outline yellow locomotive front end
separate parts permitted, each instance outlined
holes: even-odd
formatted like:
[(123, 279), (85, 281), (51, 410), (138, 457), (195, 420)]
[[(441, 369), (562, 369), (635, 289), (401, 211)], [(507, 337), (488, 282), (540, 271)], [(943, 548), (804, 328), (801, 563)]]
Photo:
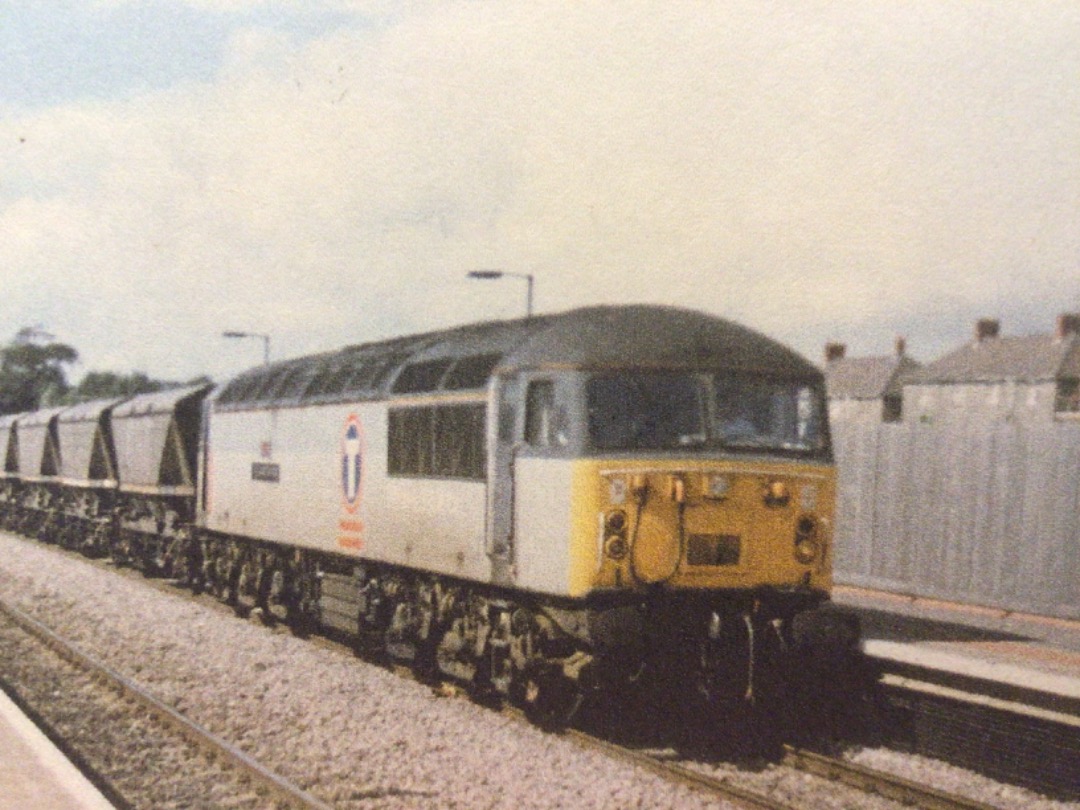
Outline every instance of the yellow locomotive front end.
[(664, 695), (680, 695), (691, 716), (702, 716), (702, 707), (780, 711), (793, 705), (817, 705), (856, 644), (857, 628), (830, 608), (836, 475), (831, 455), (822, 382), (811, 368), (778, 374), (775, 369), (609, 368), (578, 373), (575, 403), (583, 422), (581, 450), (572, 461), (569, 593), (578, 607), (568, 611), (548, 608), (556, 626), (588, 641), (589, 680), (619, 689), (619, 683), (654, 681)]
[(758, 372), (627, 369), (595, 372), (584, 381), (583, 401), (588, 449), (576, 462), (574, 486), (574, 568), (571, 589), (576, 594), (654, 589), (729, 594), (785, 590), (823, 599), (831, 589), (831, 552), (835, 483), (821, 382), (809, 376), (767, 376)]
[(671, 589), (730, 593), (768, 589), (825, 597), (831, 588), (833, 514), (836, 474), (831, 466), (736, 460), (689, 464), (675, 459), (582, 463), (577, 471), (578, 495), (575, 529), (582, 560), (575, 574), (575, 590), (594, 591), (664, 587)]

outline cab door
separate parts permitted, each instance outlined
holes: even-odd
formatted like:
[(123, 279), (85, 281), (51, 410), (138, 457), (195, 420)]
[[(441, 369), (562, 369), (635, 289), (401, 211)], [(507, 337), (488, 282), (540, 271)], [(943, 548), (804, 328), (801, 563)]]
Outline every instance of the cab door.
[(513, 521), (514, 501), (514, 459), (523, 442), (523, 401), (524, 381), (518, 373), (497, 377), (494, 387), (493, 400), (495, 415), (489, 427), (489, 443), (487, 511), (486, 552), (491, 562), (491, 582), (503, 585), (514, 585), (515, 542)]
[(564, 590), (567, 559), (568, 518), (571, 494), (568, 490), (571, 468), (567, 458), (567, 415), (556, 378), (550, 374), (530, 372), (502, 378), (498, 387), (498, 415), (490, 470), (488, 551), (492, 564), (492, 578), (494, 582), (557, 592)]

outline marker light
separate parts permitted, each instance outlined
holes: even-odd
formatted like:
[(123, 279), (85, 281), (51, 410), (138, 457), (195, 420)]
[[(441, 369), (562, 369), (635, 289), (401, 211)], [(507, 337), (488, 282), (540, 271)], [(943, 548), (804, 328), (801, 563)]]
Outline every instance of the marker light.
[(802, 564), (812, 564), (819, 554), (819, 546), (817, 538), (818, 530), (816, 521), (810, 516), (804, 516), (799, 519), (796, 529), (794, 554), (797, 561)]
[(610, 480), (609, 485), (609, 498), (612, 503), (617, 505), (625, 502), (627, 493), (627, 483), (624, 477), (615, 477)]
[(773, 507), (782, 507), (786, 506), (790, 503), (791, 497), (790, 489), (785, 482), (777, 480), (771, 480), (765, 485), (763, 498), (766, 506)]
[(707, 489), (706, 491), (707, 497), (714, 499), (722, 499), (726, 497), (730, 490), (731, 483), (728, 477), (723, 475), (710, 475), (707, 481)]

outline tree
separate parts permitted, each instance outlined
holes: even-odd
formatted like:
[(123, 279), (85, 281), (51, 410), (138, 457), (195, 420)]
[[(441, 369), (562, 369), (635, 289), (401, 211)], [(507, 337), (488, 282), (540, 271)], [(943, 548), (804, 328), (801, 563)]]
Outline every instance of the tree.
[(134, 372), (130, 374), (119, 374), (112, 372), (89, 371), (77, 385), (70, 389), (57, 404), (73, 404), (94, 400), (132, 397), (140, 394), (157, 392), (190, 385), (199, 385), (209, 383), (209, 378), (204, 376), (198, 377), (186, 383), (154, 379), (142, 372)]
[(123, 375), (111, 372), (102, 372), (92, 371), (87, 373), (75, 388), (68, 395), (74, 401), (85, 401), (117, 397), (124, 397), (163, 390), (167, 384), (160, 381), (150, 379), (145, 373), (137, 372), (127, 375)]
[(0, 349), (0, 413), (5, 414), (35, 410), (40, 407), (47, 396), (51, 399), (63, 396), (69, 389), (65, 367), (78, 361), (78, 353), (74, 348), (66, 344), (56, 342), (53, 336), (45, 332), (39, 327), (23, 327), (16, 335), (12, 342)]

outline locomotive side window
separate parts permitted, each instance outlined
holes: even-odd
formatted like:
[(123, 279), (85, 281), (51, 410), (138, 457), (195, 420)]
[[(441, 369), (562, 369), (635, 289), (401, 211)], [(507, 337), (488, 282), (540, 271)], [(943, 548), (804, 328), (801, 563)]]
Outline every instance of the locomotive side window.
[(554, 382), (549, 380), (529, 382), (526, 396), (525, 441), (534, 448), (548, 448), (565, 445), (567, 441), (565, 422), (565, 415), (557, 408)]
[(415, 393), (433, 391), (437, 388), (443, 376), (452, 363), (451, 359), (439, 359), (409, 364), (403, 369), (392, 385), (392, 392), (397, 393)]
[(240, 403), (250, 399), (253, 393), (262, 382), (262, 377), (257, 374), (247, 373), (232, 380), (224, 389), (218, 399), (219, 403), (224, 404)]
[(403, 476), (453, 478), (472, 480), (484, 480), (486, 475), (485, 417), (486, 409), (484, 405), (453, 405), (398, 408), (390, 410), (388, 430), (388, 471), (390, 475)]
[(629, 372), (590, 378), (586, 387), (590, 439), (595, 448), (609, 450), (677, 448), (704, 444), (706, 440), (703, 386), (698, 377), (691, 374), (660, 372)]
[(493, 370), (501, 356), (497, 354), (486, 354), (461, 358), (455, 362), (443, 381), (443, 387), (448, 390), (457, 390), (478, 389), (486, 386)]

